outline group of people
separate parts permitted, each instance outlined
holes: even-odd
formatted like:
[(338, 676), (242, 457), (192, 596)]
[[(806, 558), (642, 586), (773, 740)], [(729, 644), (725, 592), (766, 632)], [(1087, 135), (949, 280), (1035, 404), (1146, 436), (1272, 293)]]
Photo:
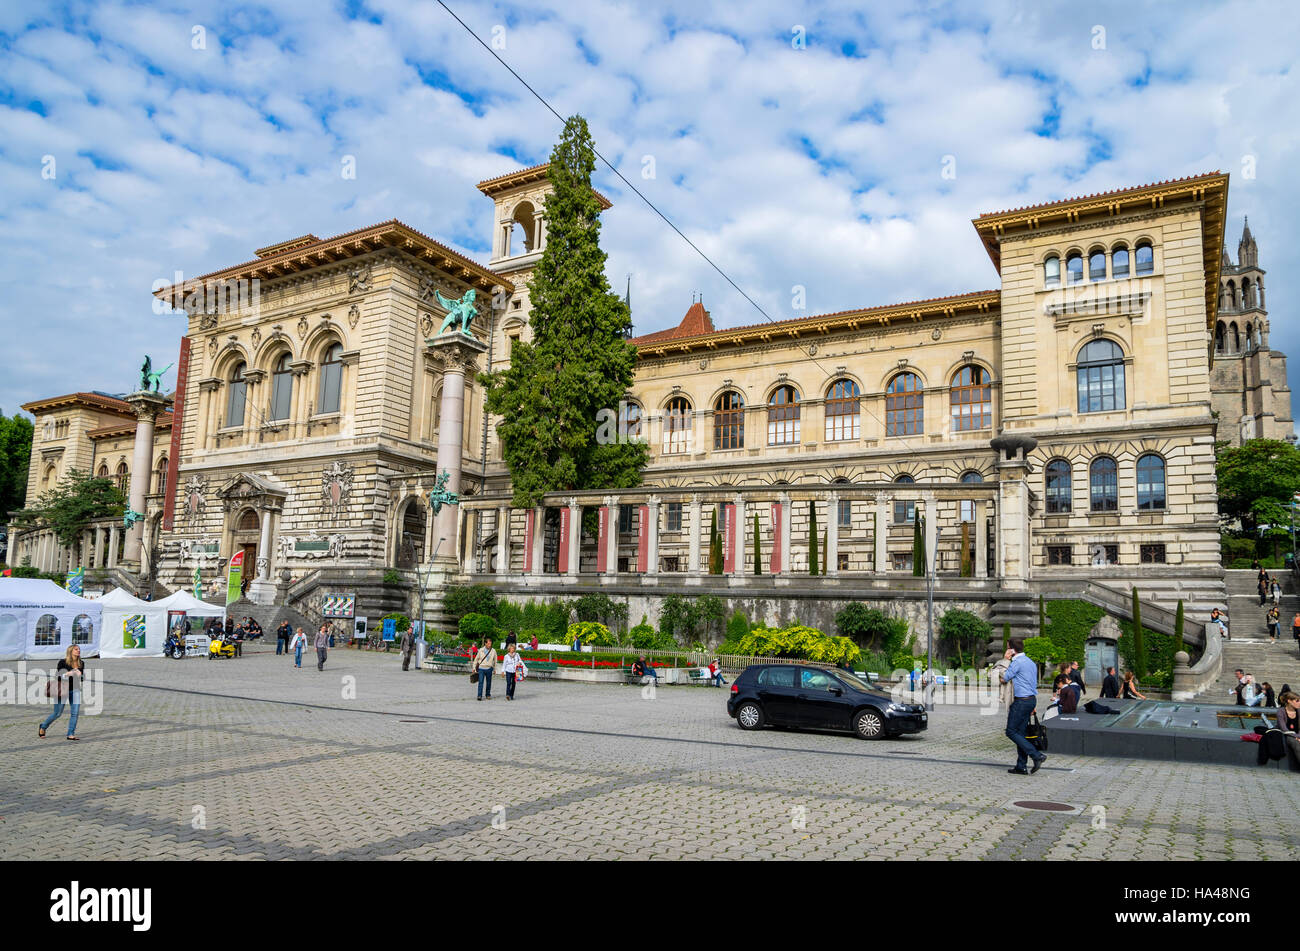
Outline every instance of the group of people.
[[(1234, 671), (1236, 683), (1229, 692), (1229, 696), (1235, 697), (1235, 703), (1239, 706), (1270, 708), (1278, 707), (1277, 694), (1271, 684), (1266, 681), (1258, 684), (1253, 676), (1239, 668)], [(1290, 687), (1287, 683), (1282, 686), (1282, 693), (1289, 692)]]
[(506, 697), (509, 702), (515, 698), (517, 684), (527, 676), (527, 667), (522, 656), (518, 653), (516, 635), (509, 633), (505, 643), (506, 652), (499, 658), (491, 638), (486, 638), (477, 649), (471, 663), (472, 680), (476, 682), (478, 691), (477, 700), (492, 700), (491, 687), (496, 665), (500, 658), (506, 681)]

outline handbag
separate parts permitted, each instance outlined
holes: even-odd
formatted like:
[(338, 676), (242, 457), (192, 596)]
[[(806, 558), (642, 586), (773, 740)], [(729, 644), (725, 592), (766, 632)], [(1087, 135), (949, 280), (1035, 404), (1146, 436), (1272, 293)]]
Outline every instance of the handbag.
[(1048, 748), (1047, 732), (1034, 711), (1026, 729), (1025, 738), (1040, 752), (1046, 752)]
[[(474, 670), (470, 673), (469, 678), (470, 683), (475, 684), (479, 681), (479, 672), (478, 668), (480, 663), (478, 654), (476, 653), (473, 663), (474, 663)], [(486, 659), (486, 653), (483, 658)]]

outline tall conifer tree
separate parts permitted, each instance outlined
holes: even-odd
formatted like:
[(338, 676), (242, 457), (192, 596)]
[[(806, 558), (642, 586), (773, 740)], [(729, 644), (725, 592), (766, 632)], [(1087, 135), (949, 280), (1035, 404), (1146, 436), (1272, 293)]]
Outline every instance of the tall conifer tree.
[(625, 339), (631, 324), (628, 305), (612, 292), (605, 275), (606, 256), (599, 244), (599, 203), (590, 183), (595, 161), (593, 142), (583, 117), (570, 117), (550, 157), (548, 178), (553, 190), (545, 199), (546, 246), (529, 283), (532, 341), (514, 344), (509, 369), (482, 377), (490, 411), (503, 418), (497, 428), (513, 485), (513, 504), (522, 508), (536, 505), (545, 493), (590, 488), (627, 488), (639, 484), (648, 449), (643, 442), (618, 441), (617, 418), (620, 402), (633, 385), (635, 350)]

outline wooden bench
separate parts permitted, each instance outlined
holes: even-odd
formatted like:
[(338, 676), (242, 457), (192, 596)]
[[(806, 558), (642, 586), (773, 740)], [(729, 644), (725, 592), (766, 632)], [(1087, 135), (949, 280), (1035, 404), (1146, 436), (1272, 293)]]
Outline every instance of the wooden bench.
[[(625, 680), (627, 684), (636, 685), (642, 685), (644, 680), (649, 677), (653, 683), (659, 683), (658, 677), (652, 677), (648, 672), (640, 675), (633, 673), (633, 668), (630, 666), (624, 669)], [(647, 671), (655, 669), (651, 666), (647, 665)]]
[(549, 661), (530, 661), (525, 658), (524, 665), (529, 675), (538, 672), (545, 672), (552, 673), (559, 669), (560, 664)]
[(691, 682), (711, 681), (712, 677), (703, 669), (697, 667), (688, 669), (688, 676)]

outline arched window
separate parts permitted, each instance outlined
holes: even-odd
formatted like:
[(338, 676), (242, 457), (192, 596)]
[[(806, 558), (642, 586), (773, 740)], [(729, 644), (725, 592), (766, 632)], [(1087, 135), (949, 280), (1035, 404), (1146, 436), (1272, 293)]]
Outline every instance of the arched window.
[(1072, 473), (1070, 464), (1061, 458), (1048, 463), (1045, 469), (1046, 514), (1069, 514), (1072, 510)]
[(53, 614), (43, 614), (37, 621), (35, 632), (35, 647), (52, 647), (59, 646), (61, 641), (61, 632), (57, 620)]
[(1148, 241), (1140, 242), (1136, 247), (1135, 255), (1136, 261), (1136, 275), (1153, 274), (1154, 266), (1154, 260), (1152, 244)]
[(165, 496), (167, 489), (167, 478), (168, 460), (165, 455), (160, 458), (155, 471), (155, 481), (156, 493)]
[(1165, 463), (1162, 457), (1150, 452), (1139, 457), (1136, 465), (1138, 510), (1163, 510), (1166, 506), (1165, 475)]
[(686, 453), (690, 451), (693, 414), (691, 404), (687, 398), (678, 396), (671, 399), (666, 406), (666, 416), (664, 430), (664, 454)]
[[(907, 523), (914, 522), (916, 517), (916, 500), (894, 500), (894, 522), (899, 523)], [(893, 480), (897, 484), (914, 484), (914, 478), (908, 474), (900, 474)]]
[(1241, 342), (1239, 328), (1235, 321), (1230, 324), (1228, 337), (1231, 348), (1229, 352), (1234, 353), (1240, 352), (1241, 348)]
[(860, 390), (856, 383), (846, 378), (834, 382), (827, 392), (824, 405), (825, 419), (825, 441), (851, 440), (860, 438)]
[(237, 524), (237, 531), (258, 531), (260, 526), (260, 521), (256, 511), (249, 509), (242, 513)]
[(1073, 252), (1067, 256), (1066, 263), (1067, 279), (1067, 283), (1077, 283), (1083, 281), (1083, 259), (1081, 254), (1077, 252)]
[(1112, 253), (1112, 277), (1117, 278), (1128, 277), (1130, 265), (1128, 248), (1120, 247), (1115, 249)]
[(1044, 286), (1051, 287), (1059, 286), (1061, 270), (1060, 259), (1058, 255), (1052, 255), (1044, 260)]
[(97, 474), (97, 478), (109, 478), (109, 471), (106, 463), (102, 463), (99, 468)]
[(1109, 340), (1099, 339), (1086, 344), (1080, 352), (1077, 367), (1078, 391), (1078, 412), (1087, 413), (1124, 409), (1126, 405), (1126, 396), (1123, 354), (1118, 345)]
[(1093, 460), (1090, 466), (1090, 511), (1095, 512), (1116, 512), (1118, 508), (1117, 464), (1113, 458), (1102, 456)]
[(989, 375), (985, 369), (977, 365), (971, 364), (962, 368), (952, 379), (950, 397), (953, 431), (970, 431), (988, 429), (992, 427), (991, 410), (991, 389)]
[(1215, 351), (1221, 354), (1224, 350), (1225, 345), (1226, 329), (1224, 323), (1219, 320), (1216, 325), (1215, 334)]
[(793, 386), (785, 385), (777, 388), (773, 393), (769, 401), (768, 420), (768, 446), (796, 444), (800, 441), (801, 408), (799, 404), (799, 395)]
[(620, 401), (618, 435), (620, 439), (640, 439), (642, 430), (642, 413), (640, 405), (633, 401)]
[(1103, 249), (1097, 249), (1089, 254), (1089, 281), (1098, 281), (1105, 280), (1106, 276), (1106, 255)]
[(922, 434), (924, 430), (922, 385), (918, 376), (908, 371), (895, 376), (888, 385), (886, 399), (886, 437)]
[(1245, 325), (1245, 330), (1243, 352), (1249, 353), (1252, 349), (1253, 337), (1253, 328), (1251, 323), (1247, 322)]
[(272, 393), (269, 420), (286, 420), (290, 418), (293, 379), (290, 367), (291, 358), (290, 354), (286, 353), (280, 356), (275, 364), (272, 379)]
[(50, 489), (55, 482), (56, 474), (56, 470), (55, 466), (51, 465), (45, 468), (41, 484), (42, 491)]
[[(962, 500), (959, 506), (959, 521), (973, 523), (975, 519), (975, 502), (967, 500)], [(964, 484), (974, 484), (983, 483), (983, 477), (981, 473), (972, 470), (962, 474), (959, 481)]]
[(1244, 278), (1242, 283), (1243, 295), (1243, 303), (1246, 308), (1252, 308), (1254, 305), (1254, 291), (1252, 283), (1249, 278)]
[(317, 414), (331, 414), (340, 412), (342, 375), (343, 366), (341, 360), (343, 348), (341, 343), (335, 342), (324, 353), (320, 367), (320, 383)]
[(127, 491), (129, 477), (128, 468), (125, 462), (120, 462), (116, 469), (115, 477), (118, 489), (125, 495)]
[(225, 426), (230, 427), (242, 426), (244, 422), (247, 386), (244, 376), (246, 367), (244, 363), (240, 362), (235, 367), (230, 377), (227, 412)]
[(718, 398), (714, 406), (714, 450), (744, 448), (744, 400), (737, 391), (727, 391)]

